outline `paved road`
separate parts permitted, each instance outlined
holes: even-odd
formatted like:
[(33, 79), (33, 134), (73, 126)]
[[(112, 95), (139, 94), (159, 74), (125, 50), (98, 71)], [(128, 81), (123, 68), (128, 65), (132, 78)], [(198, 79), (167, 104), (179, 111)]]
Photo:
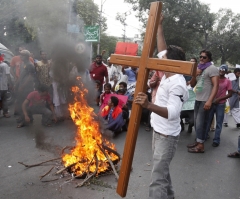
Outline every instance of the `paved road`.
[[(80, 180), (69, 183), (64, 183), (65, 178), (52, 182), (44, 183), (39, 181), (39, 177), (48, 171), (53, 166), (49, 165), (27, 169), (16, 162), (20, 161), (30, 164), (39, 162), (57, 157), (61, 149), (65, 146), (74, 144), (75, 128), (71, 121), (66, 121), (53, 127), (42, 127), (40, 123), (40, 116), (35, 116), (34, 125), (17, 130), (14, 116), (8, 119), (4, 118), (0, 118), (0, 199), (104, 199), (120, 199), (114, 188), (107, 188), (103, 186), (94, 186), (78, 188), (74, 188), (76, 183)], [(174, 189), (176, 193), (176, 199), (236, 199), (240, 198), (240, 191), (239, 187), (240, 183), (240, 159), (232, 159), (227, 157), (227, 153), (235, 151), (237, 147), (237, 138), (240, 130), (236, 129), (232, 118), (230, 117), (229, 127), (223, 127), (221, 146), (213, 149), (211, 140), (206, 141), (205, 154), (192, 154), (187, 152), (186, 145), (192, 142), (195, 137), (195, 133), (189, 134), (182, 132), (181, 137), (176, 154), (171, 165), (171, 173)], [(150, 180), (150, 172), (152, 164), (151, 145), (151, 133), (144, 130), (144, 126), (141, 126), (139, 132), (133, 164), (133, 169), (128, 188), (127, 199), (145, 199), (148, 195), (148, 187)], [(119, 153), (122, 154), (126, 135), (125, 131), (116, 138), (112, 140), (116, 145)], [(107, 183), (113, 187), (117, 187), (117, 183), (113, 175), (100, 177), (100, 181)], [(214, 133), (210, 133), (212, 139)], [(47, 176), (48, 179), (55, 176)]]

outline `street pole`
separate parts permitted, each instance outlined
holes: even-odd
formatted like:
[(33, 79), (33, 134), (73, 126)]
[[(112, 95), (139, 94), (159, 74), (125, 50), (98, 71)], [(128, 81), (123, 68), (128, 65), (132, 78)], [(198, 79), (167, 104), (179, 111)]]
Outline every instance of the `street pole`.
[(102, 11), (103, 5), (106, 1), (107, 0), (102, 1), (104, 0), (101, 0), (101, 7), (100, 12), (99, 27), (99, 39), (97, 47), (97, 54), (100, 54), (100, 42), (101, 36), (100, 38), (101, 33), (101, 29), (102, 15)]

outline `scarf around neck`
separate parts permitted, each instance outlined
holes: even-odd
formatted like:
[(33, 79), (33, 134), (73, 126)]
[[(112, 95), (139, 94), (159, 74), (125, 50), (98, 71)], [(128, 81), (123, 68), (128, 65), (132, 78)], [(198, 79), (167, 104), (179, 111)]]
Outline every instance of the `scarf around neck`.
[(210, 62), (208, 62), (204, 64), (198, 64), (198, 69), (203, 70), (207, 68), (211, 65), (213, 64)]

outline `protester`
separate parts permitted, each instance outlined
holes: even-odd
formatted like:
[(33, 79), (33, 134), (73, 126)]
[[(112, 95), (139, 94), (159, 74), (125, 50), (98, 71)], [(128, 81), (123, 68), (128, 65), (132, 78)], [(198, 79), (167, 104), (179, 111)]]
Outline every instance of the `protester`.
[(38, 80), (37, 80), (35, 68), (33, 64), (29, 61), (30, 53), (30, 52), (26, 50), (22, 50), (20, 53), (20, 56), (23, 63), (23, 66), (21, 66), (21, 70), (20, 75), (17, 81), (16, 82), (15, 87), (16, 97), (16, 101), (15, 114), (20, 114), (20, 113), (22, 110), (22, 104), (23, 102), (26, 98), (28, 94), (34, 90), (36, 84), (38, 84)]
[(113, 136), (114, 136), (122, 131), (122, 128), (124, 124), (124, 122), (122, 114), (122, 110), (120, 106), (117, 104), (119, 104), (119, 100), (117, 97), (113, 96), (112, 95), (109, 101), (108, 100), (108, 105), (104, 107), (101, 111), (101, 115), (105, 120), (106, 124), (106, 128), (104, 129), (107, 129), (113, 132)]
[(239, 97), (240, 93), (239, 90), (239, 80), (240, 72), (240, 68), (236, 68), (234, 71), (235, 77), (236, 75), (236, 80), (231, 81), (232, 85), (232, 96), (233, 97), (229, 98), (230, 109), (232, 116), (234, 119), (236, 123), (236, 127), (239, 128), (240, 128), (240, 114), (239, 101)]
[(226, 100), (227, 99), (232, 96), (232, 86), (230, 80), (228, 80), (225, 76), (226, 73), (228, 69), (228, 66), (226, 65), (221, 65), (219, 69), (219, 86), (218, 91), (213, 102), (212, 107), (209, 114), (208, 130), (210, 130), (211, 121), (212, 121), (214, 114), (216, 114), (216, 127), (215, 134), (212, 145), (214, 147), (218, 147), (220, 143), (220, 135), (222, 130), (222, 126), (224, 117), (225, 106)]
[(107, 69), (105, 65), (103, 65), (102, 60), (102, 55), (97, 55), (96, 58), (95, 62), (93, 62), (91, 66), (89, 71), (91, 79), (95, 81), (97, 80), (101, 82), (101, 88), (102, 88), (104, 81), (104, 76), (105, 78), (105, 83), (109, 83), (108, 73)]
[(128, 84), (131, 84), (136, 83), (137, 77), (137, 68), (131, 67), (132, 68), (127, 68), (127, 70), (125, 66), (122, 67), (122, 72), (123, 74), (128, 76)]
[(200, 63), (198, 64), (197, 73), (193, 75), (190, 84), (192, 87), (196, 87), (196, 98), (194, 110), (194, 123), (196, 135), (196, 141), (192, 144), (187, 145), (188, 149), (188, 152), (193, 153), (204, 153), (204, 144), (208, 130), (207, 125), (209, 121), (209, 114), (211, 110), (213, 101), (216, 95), (218, 90), (219, 80), (219, 72), (217, 68), (211, 63), (212, 59), (212, 55), (210, 51), (202, 50), (200, 53)]
[[(23, 111), (18, 122), (18, 126), (16, 127), (20, 128), (27, 124), (28, 123), (33, 121), (33, 115), (36, 114), (41, 114), (42, 116), (42, 124), (45, 126), (51, 126), (52, 121), (51, 123), (52, 117), (55, 122), (57, 121), (57, 120), (53, 105), (50, 96), (48, 92), (48, 87), (44, 85), (40, 85), (37, 87), (37, 91), (34, 91), (29, 94), (25, 100), (22, 105), (22, 109)], [(47, 108), (47, 104), (49, 106), (50, 110)]]
[(113, 86), (114, 82), (114, 79), (117, 78), (118, 78), (118, 72), (116, 67), (110, 62), (110, 58), (108, 58), (107, 61), (107, 67), (108, 73), (109, 81)]
[(44, 51), (40, 51), (41, 59), (41, 60), (36, 62), (36, 70), (38, 79), (40, 84), (45, 85), (50, 89), (51, 84), (52, 82), (49, 74), (50, 70), (50, 62), (47, 58), (47, 53)]
[[(174, 192), (172, 187), (170, 174), (169, 170), (170, 162), (174, 156), (179, 138), (179, 134), (181, 129), (180, 122), (180, 114), (183, 103), (188, 97), (188, 93), (185, 80), (182, 75), (177, 74), (173, 73), (165, 72), (165, 74), (162, 78), (158, 89), (156, 95), (156, 99), (154, 104), (149, 102), (146, 94), (141, 92), (137, 94), (134, 102), (152, 111), (151, 118), (151, 124), (153, 128), (153, 167), (151, 177), (151, 182), (149, 190), (149, 199), (164, 198), (174, 198)], [(163, 53), (163, 58), (168, 59), (182, 60), (185, 61), (185, 54), (181, 48), (176, 46), (171, 46), (167, 47), (165, 41), (163, 33), (162, 20), (163, 22), (163, 16), (161, 16), (160, 23), (158, 29), (158, 38), (157, 42), (158, 46), (158, 51), (161, 52), (158, 56)]]
[(107, 96), (112, 94), (111, 89), (111, 84), (110, 83), (106, 83), (105, 85), (104, 83), (104, 91), (100, 96), (99, 107), (100, 105), (100, 110), (102, 110), (106, 105), (104, 102), (104, 100)]
[(3, 62), (4, 60), (4, 55), (0, 53), (0, 96), (3, 113), (3, 115), (5, 118), (9, 118), (10, 116), (8, 112), (7, 94), (8, 89), (8, 85), (10, 85), (12, 88), (12, 82), (10, 76), (10, 70), (9, 66), (5, 63)]
[[(21, 69), (20, 69), (23, 64), (23, 62), (20, 56), (21, 51), (26, 49), (23, 47), (20, 47), (16, 48), (16, 56), (13, 57), (10, 63), (10, 72), (12, 76), (13, 76), (15, 81), (17, 81), (19, 79), (20, 75)], [(32, 64), (34, 64), (34, 60), (29, 56), (29, 62), (30, 60)]]

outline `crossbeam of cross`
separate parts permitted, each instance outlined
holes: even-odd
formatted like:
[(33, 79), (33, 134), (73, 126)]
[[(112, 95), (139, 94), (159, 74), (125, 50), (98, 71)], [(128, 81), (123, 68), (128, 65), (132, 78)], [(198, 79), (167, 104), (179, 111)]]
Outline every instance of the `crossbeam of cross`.
[[(141, 57), (135, 56), (130, 56), (113, 54), (110, 58), (110, 63), (114, 64), (130, 66), (139, 68), (137, 81), (135, 91), (136, 94), (140, 92), (145, 92), (147, 87), (147, 82), (150, 69), (151, 70), (156, 70), (175, 73), (188, 75), (192, 75), (195, 70), (195, 66), (192, 62), (163, 59), (152, 58), (156, 40), (156, 36), (162, 9), (162, 2), (153, 2), (151, 4), (145, 37), (143, 46), (142, 55)], [(125, 144), (123, 156), (118, 183), (117, 189), (117, 193), (122, 197), (126, 196), (127, 189), (130, 175), (132, 164), (135, 148), (138, 132), (141, 117), (142, 109), (140, 105), (133, 103)]]

